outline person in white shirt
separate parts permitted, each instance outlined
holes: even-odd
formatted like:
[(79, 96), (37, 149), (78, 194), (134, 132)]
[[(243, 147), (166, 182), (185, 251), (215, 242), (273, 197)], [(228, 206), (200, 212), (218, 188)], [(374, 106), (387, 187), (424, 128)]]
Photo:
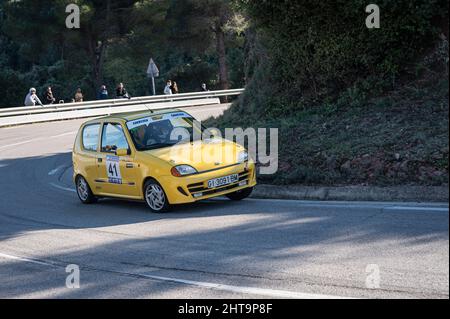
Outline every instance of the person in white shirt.
[(24, 101), (25, 106), (36, 106), (36, 104), (43, 106), (42, 102), (36, 94), (36, 90), (35, 88), (31, 88), (25, 99), (25, 103)]
[(166, 86), (164, 90), (164, 94), (167, 95), (172, 95), (173, 93), (171, 88), (172, 86), (172, 81), (170, 80), (168, 80), (166, 84)]

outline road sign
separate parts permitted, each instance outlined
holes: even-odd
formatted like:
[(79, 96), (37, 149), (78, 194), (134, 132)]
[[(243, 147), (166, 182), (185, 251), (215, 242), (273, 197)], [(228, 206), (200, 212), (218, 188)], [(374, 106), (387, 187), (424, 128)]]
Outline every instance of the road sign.
[(155, 82), (154, 78), (157, 77), (159, 77), (159, 70), (152, 58), (151, 58), (148, 65), (147, 74), (151, 79), (152, 83), (152, 89), (153, 95), (156, 95)]
[(147, 68), (147, 73), (149, 76), (150, 77), (159, 77), (159, 70), (152, 58), (151, 58), (149, 62), (148, 69)]

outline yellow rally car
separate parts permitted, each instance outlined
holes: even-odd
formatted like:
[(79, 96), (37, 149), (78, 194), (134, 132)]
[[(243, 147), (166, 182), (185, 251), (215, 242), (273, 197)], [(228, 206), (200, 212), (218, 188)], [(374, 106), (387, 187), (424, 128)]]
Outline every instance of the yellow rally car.
[(79, 199), (86, 204), (96, 202), (99, 197), (116, 197), (135, 200), (144, 200), (153, 212), (166, 212), (172, 204), (182, 204), (224, 195), (233, 200), (240, 200), (249, 196), (256, 184), (255, 164), (249, 158), (247, 151), (240, 145), (218, 137), (200, 138), (206, 130), (190, 114), (177, 109), (152, 111), (116, 115), (88, 121), (82, 125), (77, 135), (73, 151), (74, 180)]

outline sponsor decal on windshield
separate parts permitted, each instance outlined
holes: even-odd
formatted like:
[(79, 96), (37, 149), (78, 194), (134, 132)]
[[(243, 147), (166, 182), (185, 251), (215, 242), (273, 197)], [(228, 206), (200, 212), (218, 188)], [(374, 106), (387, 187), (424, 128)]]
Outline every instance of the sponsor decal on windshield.
[(131, 130), (135, 128), (143, 125), (147, 125), (147, 126), (152, 123), (158, 122), (163, 120), (167, 120), (179, 118), (192, 118), (191, 116), (184, 112), (175, 112), (177, 113), (172, 113), (154, 116), (152, 116), (140, 119), (127, 122), (127, 126), (129, 130)]

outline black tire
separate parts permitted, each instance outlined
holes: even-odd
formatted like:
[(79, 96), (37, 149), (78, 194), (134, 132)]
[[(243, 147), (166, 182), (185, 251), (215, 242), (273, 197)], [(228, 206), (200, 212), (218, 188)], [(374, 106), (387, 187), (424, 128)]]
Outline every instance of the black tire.
[(91, 204), (97, 202), (97, 198), (93, 193), (88, 183), (83, 176), (79, 175), (81, 176), (77, 176), (76, 181), (76, 188), (77, 194), (80, 200), (83, 204)]
[(229, 194), (225, 194), (227, 195), (225, 196), (234, 201), (239, 201), (244, 199), (250, 196), (253, 190), (253, 187), (249, 187), (242, 190), (237, 191)]
[(171, 207), (167, 197), (163, 188), (157, 181), (153, 179), (148, 179), (144, 185), (143, 193), (144, 195), (144, 199), (149, 209), (154, 213), (164, 213), (170, 210)]

